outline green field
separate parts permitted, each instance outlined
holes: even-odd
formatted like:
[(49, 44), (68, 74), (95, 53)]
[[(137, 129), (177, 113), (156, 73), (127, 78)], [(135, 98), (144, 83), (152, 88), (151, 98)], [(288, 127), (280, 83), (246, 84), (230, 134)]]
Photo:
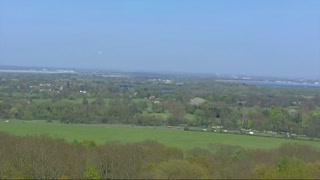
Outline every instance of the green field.
[(238, 145), (247, 148), (255, 149), (256, 148), (269, 149), (276, 148), (285, 143), (297, 143), (306, 145), (310, 145), (315, 147), (320, 148), (320, 142), (300, 140), (284, 139), (279, 138), (261, 137), (242, 135), (227, 134), (207, 132), (184, 131), (175, 127), (168, 129), (165, 127), (132, 127), (129, 125), (75, 125), (61, 124), (57, 122), (49, 123), (42, 121), (11, 121), (10, 123), (6, 123), (1, 119), (0, 126), (0, 131), (7, 132), (11, 134), (22, 136), (29, 135), (33, 136), (45, 134), (55, 138), (63, 138), (70, 142), (74, 140), (80, 141), (85, 140), (93, 140), (98, 144), (103, 144), (110, 141), (118, 141), (124, 143), (140, 142), (146, 140), (154, 140), (171, 147), (175, 147), (187, 150), (196, 147), (209, 148), (210, 144), (219, 143), (229, 145)]

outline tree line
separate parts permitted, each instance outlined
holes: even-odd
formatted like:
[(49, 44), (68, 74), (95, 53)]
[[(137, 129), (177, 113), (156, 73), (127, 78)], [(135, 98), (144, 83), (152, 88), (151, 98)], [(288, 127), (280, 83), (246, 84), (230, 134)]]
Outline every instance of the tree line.
[[(157, 126), (162, 125), (181, 125), (210, 127), (214, 125), (218, 125), (228, 129), (253, 129), (261, 131), (287, 132), (306, 135), (312, 137), (320, 137), (320, 97), (318, 89), (310, 89), (263, 87), (238, 83), (228, 83), (218, 82), (213, 78), (204, 78), (196, 77), (184, 78), (172, 76), (173, 82), (183, 82), (183, 86), (150, 79), (168, 78), (170, 77), (138, 76), (133, 76), (129, 78), (107, 78), (96, 75), (50, 75), (8, 74), (4, 73), (0, 82), (0, 119), (21, 119), (26, 120), (37, 119), (50, 121), (58, 120), (62, 123), (120, 123)], [(189, 102), (195, 98), (201, 98), (206, 101), (200, 104), (193, 104)], [(149, 100), (150, 96), (154, 96), (155, 100)]]
[(277, 149), (270, 150), (252, 149), (244, 149), (240, 147), (218, 144), (211, 144), (209, 150), (198, 148), (194, 148), (187, 151), (169, 147), (154, 141), (148, 141), (137, 143), (127, 144), (123, 144), (116, 142), (109, 142), (104, 145), (97, 145), (91, 140), (76, 141), (69, 143), (61, 139), (53, 139), (46, 136), (35, 137), (29, 136), (22, 137), (14, 136), (0, 132), (0, 179), (239, 179), (273, 179), (271, 178), (280, 179), (286, 178), (305, 179), (309, 178), (316, 179), (320, 178), (320, 153), (318, 149), (312, 147), (294, 144), (287, 144), (283, 145)]

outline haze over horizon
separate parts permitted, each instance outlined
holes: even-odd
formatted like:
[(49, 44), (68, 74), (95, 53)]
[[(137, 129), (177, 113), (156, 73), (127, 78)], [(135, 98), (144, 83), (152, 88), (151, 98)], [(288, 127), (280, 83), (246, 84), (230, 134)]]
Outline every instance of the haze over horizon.
[(320, 78), (320, 0), (263, 0), (259, 1), (251, 0), (218, 0), (214, 1), (210, 0), (197, 1), (191, 0), (177, 1), (165, 0), (157, 1), (137, 0), (133, 1), (73, 0), (68, 1), (58, 0), (51, 1), (31, 0), (0, 0), (0, 65), (11, 65), (103, 69), (139, 71), (207, 73), (236, 74), (263, 76), (297, 77)]

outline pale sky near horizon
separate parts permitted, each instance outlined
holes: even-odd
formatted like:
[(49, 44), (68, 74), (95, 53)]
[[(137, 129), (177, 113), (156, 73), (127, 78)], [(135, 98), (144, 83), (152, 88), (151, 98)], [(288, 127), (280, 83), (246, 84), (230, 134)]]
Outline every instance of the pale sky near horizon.
[(241, 74), (248, 75), (320, 78), (320, 0), (153, 0), (0, 0), (0, 65), (11, 65), (34, 66), (80, 68), (93, 68), (117, 70), (172, 72)]

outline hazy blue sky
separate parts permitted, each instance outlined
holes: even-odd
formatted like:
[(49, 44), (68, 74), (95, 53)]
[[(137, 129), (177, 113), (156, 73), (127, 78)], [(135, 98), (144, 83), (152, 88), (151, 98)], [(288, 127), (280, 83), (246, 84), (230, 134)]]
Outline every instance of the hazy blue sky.
[(249, 74), (258, 75), (320, 77), (320, 0), (201, 0), (113, 0), (0, 0), (0, 65), (11, 65), (88, 68), (96, 68), (120, 70), (134, 70), (157, 71)]

